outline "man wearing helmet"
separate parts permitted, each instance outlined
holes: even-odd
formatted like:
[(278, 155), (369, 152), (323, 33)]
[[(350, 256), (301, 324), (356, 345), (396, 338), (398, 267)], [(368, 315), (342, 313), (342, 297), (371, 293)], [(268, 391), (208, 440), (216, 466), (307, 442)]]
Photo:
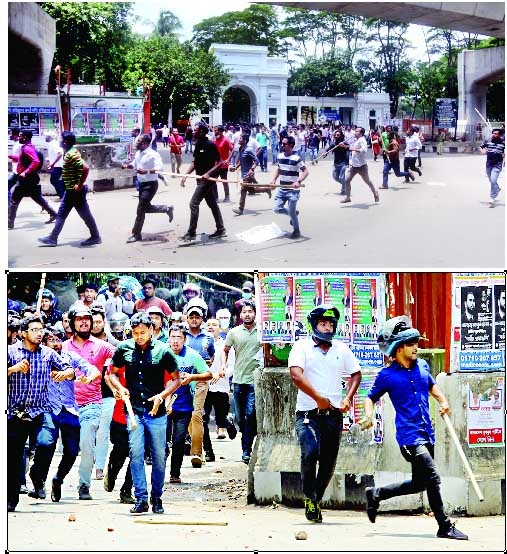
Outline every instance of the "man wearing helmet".
[(165, 330), (166, 317), (162, 309), (156, 306), (148, 308), (147, 312), (151, 319), (153, 324), (153, 338), (162, 342), (167, 343), (168, 341), (168, 336)]
[[(296, 405), (296, 429), (301, 449), (301, 474), (305, 505), (305, 515), (307, 520), (318, 523), (322, 522), (321, 504), (322, 498), (333, 474), (338, 454), (343, 425), (343, 414), (348, 412), (351, 407), (353, 397), (361, 381), (361, 373), (359, 363), (347, 345), (334, 339), (339, 315), (338, 309), (331, 304), (323, 304), (314, 308), (308, 315), (308, 320), (312, 333), (311, 338), (297, 340), (290, 353), (288, 361), (291, 377), (298, 389)], [(344, 397), (342, 390), (342, 380), (349, 378)]]
[[(76, 400), (79, 407), (79, 416), (81, 428), (80, 437), (80, 443), (81, 459), (79, 469), (79, 485), (78, 494), (80, 500), (91, 500), (92, 498), (89, 492), (91, 481), (91, 475), (96, 456), (96, 443), (102, 411), (102, 404), (101, 379), (86, 383), (80, 383), (76, 382), (75, 387)], [(72, 337), (64, 342), (62, 346), (62, 352), (75, 352), (103, 373), (104, 368), (108, 366), (114, 352), (114, 347), (110, 344), (91, 335), (93, 323), (93, 317), (89, 308), (79, 301), (69, 309), (69, 322), (73, 333)]]
[(53, 292), (48, 289), (43, 289), (41, 294), (40, 290), (37, 294), (37, 300), (42, 293), (41, 308), (42, 314), (47, 324), (54, 325), (58, 321), (62, 319), (62, 313), (56, 309), (57, 300)]
[(116, 312), (111, 318), (109, 323), (110, 327), (111, 334), (116, 341), (115, 347), (118, 342), (125, 340), (128, 338), (126, 334), (127, 326), (128, 321), (129, 323), (129, 317), (125, 313), (121, 312)]
[(182, 291), (183, 297), (185, 298), (186, 302), (182, 310), (183, 314), (186, 315), (187, 309), (189, 302), (195, 298), (200, 298), (202, 294), (201, 289), (196, 283), (190, 282), (184, 285)]
[(396, 437), (402, 456), (412, 465), (412, 478), (403, 482), (390, 484), (380, 487), (366, 487), (367, 511), (369, 520), (374, 524), (380, 502), (396, 496), (419, 493), (426, 490), (429, 504), (439, 527), (436, 537), (463, 540), (469, 538), (457, 529), (445, 513), (440, 491), (440, 479), (434, 460), (434, 449), (435, 437), (429, 410), (429, 394), (440, 404), (439, 415), (450, 414), (450, 409), (447, 399), (434, 380), (427, 361), (417, 359), (418, 342), (421, 338), (419, 331), (411, 326), (409, 318), (405, 316), (398, 316), (387, 321), (379, 331), (378, 342), (381, 351), (391, 359), (391, 363), (379, 372), (364, 402), (364, 416), (359, 423), (363, 430), (372, 426), (374, 405), (384, 394), (388, 394), (396, 412), (395, 424), (396, 428)]

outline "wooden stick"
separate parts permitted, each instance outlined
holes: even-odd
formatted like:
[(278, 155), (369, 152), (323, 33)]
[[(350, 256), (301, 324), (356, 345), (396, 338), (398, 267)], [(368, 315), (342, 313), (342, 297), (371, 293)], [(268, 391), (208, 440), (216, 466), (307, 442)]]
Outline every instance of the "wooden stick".
[[(264, 184), (258, 183), (256, 184), (243, 181), (227, 179), (211, 178), (211, 177), (205, 180), (216, 182), (236, 183), (242, 186), (257, 187), (261, 187), (272, 186), (278, 188), (292, 188), (291, 186), (285, 185), (272, 185), (268, 183)], [(185, 175), (173, 173), (163, 172), (159, 172), (164, 175), (175, 176), (182, 178), (183, 176), (188, 178), (199, 179), (203, 179), (202, 175), (192, 175), (194, 174)], [(300, 187), (304, 188), (305, 186), (304, 184), (300, 184)]]
[(321, 158), (325, 157), (328, 154), (334, 151), (339, 145), (340, 144), (336, 144), (335, 146), (323, 153), (318, 156), (317, 157), (316, 159), (311, 161), (311, 165), (312, 165)]
[[(294, 186), (285, 184), (284, 185), (278, 184), (273, 185), (271, 184), (252, 183), (244, 182), (244, 181), (239, 183), (241, 186), (246, 187), (269, 187), (280, 188), (293, 189), (297, 189)], [(299, 187), (297, 188), (304, 188), (307, 186), (301, 183)]]
[(132, 407), (129, 396), (124, 395), (123, 398), (129, 417), (131, 420), (131, 425), (132, 429), (136, 429), (138, 426)]
[(45, 288), (46, 274), (47, 273), (42, 273), (41, 277), (41, 281), (40, 285), (39, 294), (36, 305), (36, 313), (40, 313), (41, 308), (42, 298), (43, 289)]
[(484, 499), (472, 470), (467, 459), (448, 415), (444, 413), (443, 418), (460, 457), (471, 481), (474, 489), (481, 503)]
[(149, 524), (153, 524), (157, 525), (161, 524), (166, 525), (189, 525), (212, 526), (227, 526), (229, 522), (206, 522), (200, 521), (202, 522), (196, 521), (167, 521), (156, 519), (158, 520), (144, 520), (135, 518), (137, 519), (132, 520), (136, 523)]

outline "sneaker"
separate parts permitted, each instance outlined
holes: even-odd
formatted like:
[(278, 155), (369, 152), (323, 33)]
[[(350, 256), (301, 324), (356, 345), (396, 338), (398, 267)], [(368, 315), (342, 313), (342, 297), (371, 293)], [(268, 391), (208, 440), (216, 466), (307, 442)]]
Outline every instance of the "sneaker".
[(365, 491), (367, 503), (367, 514), (370, 522), (375, 523), (376, 518), (379, 505), (379, 500), (375, 496), (375, 487), (366, 487)]
[(301, 235), (299, 231), (295, 231), (288, 237), (291, 239), (297, 239), (301, 237)]
[(321, 509), (319, 503), (315, 502), (308, 498), (304, 498), (305, 510), (305, 516), (307, 520), (316, 523), (322, 523), (322, 516)]
[(98, 245), (102, 243), (102, 241), (100, 237), (91, 237), (80, 243), (80, 246), (86, 247), (89, 246)]
[(234, 439), (237, 435), (237, 430), (232, 419), (233, 418), (227, 417), (227, 425), (226, 430), (230, 440), (234, 440)]
[(56, 477), (52, 479), (51, 498), (52, 502), (58, 502), (61, 498), (61, 484), (60, 480)]
[(44, 487), (42, 483), (40, 486), (38, 486), (34, 485), (34, 489), (28, 492), (28, 496), (32, 498), (39, 499), (45, 499), (46, 497), (46, 492)]
[(224, 439), (226, 438), (225, 429), (221, 428), (218, 428), (217, 431), (217, 439)]
[(41, 237), (43, 238), (38, 238), (38, 241), (43, 244), (47, 246), (57, 246), (57, 241), (48, 237)]
[(215, 457), (214, 452), (206, 452), (205, 454), (205, 458), (206, 462), (215, 462)]
[(195, 234), (191, 234), (187, 232), (186, 234), (178, 238), (182, 241), (188, 242), (192, 241), (196, 239), (196, 235)]
[(56, 215), (52, 215), (52, 217), (51, 215), (47, 221), (45, 221), (45, 224), (49, 224), (53, 223), (56, 219), (57, 216)]
[(441, 538), (445, 538), (459, 540), (468, 540), (468, 536), (460, 531), (456, 528), (454, 523), (450, 523), (449, 527), (443, 528), (439, 528), (437, 533), (437, 537)]
[(169, 222), (172, 222), (174, 215), (174, 208), (173, 206), (169, 206), (167, 209), (167, 214), (169, 218)]
[(152, 501), (152, 512), (156, 514), (162, 514), (164, 513), (164, 509), (162, 505), (162, 500), (159, 498), (153, 498)]
[(244, 452), (242, 456), (242, 462), (248, 465), (250, 461), (250, 454), (246, 452)]
[(103, 482), (103, 486), (105, 491), (108, 492), (112, 492), (114, 489), (116, 478), (116, 477), (108, 472), (104, 475)]
[(238, 215), (242, 215), (243, 214), (243, 210), (239, 208), (236, 208), (232, 209), (232, 212)]
[(28, 494), (29, 490), (26, 486), (27, 485), (21, 485), (19, 490), (19, 494)]
[(209, 238), (212, 239), (221, 238), (227, 236), (226, 230), (224, 229), (220, 229), (222, 230), (217, 230), (213, 233), (209, 235)]
[(78, 491), (79, 496), (79, 500), (92, 500), (92, 497), (89, 492), (89, 487), (85, 486), (87, 485), (81, 484)]
[(149, 506), (147, 502), (145, 501), (141, 501), (137, 500), (135, 504), (130, 510), (131, 515), (132, 514), (140, 514), (145, 513), (149, 511)]
[(191, 463), (194, 468), (201, 468), (203, 463), (203, 460), (201, 456), (197, 454), (195, 455), (193, 455), (191, 459)]
[(101, 469), (96, 469), (96, 480), (102, 480), (104, 477), (103, 470)]
[(181, 478), (179, 477), (174, 476), (170, 476), (170, 478), (169, 482), (173, 484), (181, 484), (182, 482)]
[(349, 203), (351, 202), (351, 198), (347, 197), (340, 201), (340, 203)]
[(131, 492), (129, 491), (120, 490), (120, 498), (119, 496), (120, 503), (125, 504), (135, 504), (136, 502), (134, 497), (133, 497)]
[(126, 243), (132, 243), (137, 241), (141, 241), (142, 239), (142, 237), (138, 235), (130, 235), (126, 241)]

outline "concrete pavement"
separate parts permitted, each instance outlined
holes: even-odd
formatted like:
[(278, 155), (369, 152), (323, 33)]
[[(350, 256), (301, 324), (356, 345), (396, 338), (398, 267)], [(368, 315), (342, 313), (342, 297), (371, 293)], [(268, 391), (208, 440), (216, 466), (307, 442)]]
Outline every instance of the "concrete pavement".
[[(166, 471), (166, 486), (163, 498), (165, 514), (156, 516), (150, 512), (141, 516), (129, 515), (129, 505), (119, 504), (117, 497), (122, 480), (118, 479), (115, 491), (111, 493), (104, 492), (102, 481), (93, 480), (91, 488), (92, 501), (77, 501), (77, 470), (79, 459), (62, 487), (62, 501), (54, 503), (48, 498), (42, 502), (22, 495), (16, 512), (8, 514), (8, 536), (6, 547), (12, 551), (96, 551), (101, 552), (122, 551), (171, 551), (175, 552), (232, 551), (236, 552), (271, 551), (306, 551), (443, 552), (502, 552), (505, 547), (505, 518), (501, 516), (462, 518), (455, 519), (458, 528), (469, 535), (469, 541), (457, 541), (435, 538), (437, 527), (434, 518), (425, 514), (411, 515), (379, 514), (376, 524), (370, 524), (364, 511), (323, 510), (323, 525), (307, 523), (302, 509), (279, 506), (255, 506), (246, 504), (247, 466), (240, 461), (241, 451), (239, 436), (234, 440), (217, 440), (213, 431), (211, 435), (217, 460), (198, 469), (191, 468), (189, 456), (184, 458), (181, 485), (170, 485)], [(296, 540), (295, 535), (302, 530), (307, 533), (307, 540)], [(60, 456), (56, 454), (49, 475), (53, 475)], [(69, 514), (75, 514), (75, 521), (69, 521)]]
[[(292, 232), (287, 216), (272, 213), (273, 203), (264, 193), (248, 197), (244, 215), (237, 216), (232, 213), (240, 194), (235, 184), (231, 185), (232, 204), (220, 204), (228, 234), (226, 238), (184, 248), (179, 247), (177, 238), (186, 231), (189, 220), (189, 202), (195, 181), (189, 178), (186, 188), (180, 188), (179, 179), (167, 178), (167, 185), (161, 184), (153, 203), (175, 204), (175, 218), (171, 224), (164, 214), (147, 214), (142, 242), (126, 244), (135, 216), (137, 201), (134, 188), (90, 194), (89, 201), (103, 238), (103, 245), (83, 249), (78, 245), (89, 234), (74, 210), (67, 221), (56, 248), (39, 247), (37, 238), (48, 234), (51, 226), (43, 224), (47, 218), (30, 199), (24, 199), (19, 209), (15, 229), (8, 232), (10, 268), (88, 268), (113, 269), (139, 267), (166, 268), (249, 269), (359, 269), (386, 268), (439, 270), (500, 269), (505, 267), (505, 192), (501, 192), (495, 209), (488, 208), (489, 183), (485, 174), (485, 157), (478, 154), (423, 154), (423, 176), (408, 184), (391, 174), (389, 190), (380, 190), (381, 202), (376, 205), (367, 186), (356, 176), (352, 182), (352, 204), (340, 204), (339, 185), (332, 180), (332, 155), (313, 166), (308, 164), (310, 175), (302, 192), (299, 204), (302, 238), (293, 241), (286, 236), (253, 245), (240, 240), (236, 234), (260, 225), (275, 223), (288, 233)], [(210, 233), (216, 230), (210, 211), (203, 201), (201, 205), (198, 233)], [(382, 161), (369, 161), (369, 173), (376, 186), (381, 184)], [(274, 168), (270, 163), (268, 173), (256, 172), (259, 183), (269, 183)], [(504, 189), (504, 171), (499, 184)], [(170, 164), (166, 163), (165, 171), (170, 171)], [(219, 185), (220, 198), (224, 189)]]

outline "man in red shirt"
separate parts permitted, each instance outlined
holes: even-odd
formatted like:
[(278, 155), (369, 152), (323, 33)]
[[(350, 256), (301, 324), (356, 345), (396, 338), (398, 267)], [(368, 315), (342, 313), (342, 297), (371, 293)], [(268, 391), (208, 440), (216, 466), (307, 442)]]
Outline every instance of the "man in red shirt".
[[(227, 180), (229, 161), (231, 157), (233, 149), (233, 145), (229, 139), (224, 134), (224, 128), (221, 124), (214, 128), (215, 137), (214, 141), (218, 149), (222, 163), (220, 167), (212, 176), (213, 177)], [(229, 182), (224, 182), (224, 202), (230, 201), (229, 186)], [(218, 188), (217, 190), (217, 202), (218, 200)]]
[[(171, 135), (169, 137), (169, 141), (172, 173), (180, 173), (180, 169), (182, 161), (182, 147), (184, 144), (184, 140), (179, 134), (177, 128), (174, 128)], [(173, 178), (175, 177), (173, 174)]]
[(144, 298), (136, 300), (134, 307), (134, 311), (135, 313), (143, 311), (147, 311), (149, 307), (158, 307), (162, 309), (166, 317), (171, 315), (172, 311), (168, 304), (162, 299), (155, 296), (156, 287), (157, 283), (152, 278), (146, 278), (141, 282)]
[(19, 142), (22, 146), (19, 155), (11, 155), (10, 158), (17, 163), (16, 172), (18, 179), (17, 185), (13, 187), (8, 207), (8, 228), (13, 229), (18, 208), (21, 201), (24, 197), (29, 197), (43, 209), (49, 213), (50, 217), (46, 224), (53, 223), (56, 219), (57, 214), (43, 197), (41, 192), (40, 179), (38, 172), (40, 168), (40, 161), (35, 148), (31, 142), (32, 136), (32, 131), (24, 130), (19, 133)]

